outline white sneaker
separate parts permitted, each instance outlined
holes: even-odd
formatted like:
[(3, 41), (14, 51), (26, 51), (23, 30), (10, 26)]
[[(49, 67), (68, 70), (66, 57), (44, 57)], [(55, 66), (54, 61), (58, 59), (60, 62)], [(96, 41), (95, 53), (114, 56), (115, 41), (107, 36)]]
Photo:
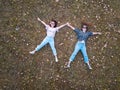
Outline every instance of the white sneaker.
[(91, 71), (92, 69), (92, 68), (89, 64), (88, 67)]
[(91, 70), (92, 70), (92, 67), (90, 66), (87, 67)]
[(35, 53), (35, 50), (32, 51), (28, 53), (33, 54)]
[(56, 56), (55, 61), (58, 62), (58, 58)]
[(85, 63), (87, 64), (89, 69), (91, 70), (92, 68), (90, 64), (88, 63), (90, 62)]
[(70, 64), (69, 65), (68, 63), (67, 68), (70, 68)]

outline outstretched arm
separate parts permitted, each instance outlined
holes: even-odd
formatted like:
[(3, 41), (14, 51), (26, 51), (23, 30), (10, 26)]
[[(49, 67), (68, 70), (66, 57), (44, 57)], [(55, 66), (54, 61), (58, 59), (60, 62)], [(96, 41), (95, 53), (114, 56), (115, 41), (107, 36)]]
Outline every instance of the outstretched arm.
[(65, 23), (65, 24), (59, 26), (56, 28), (60, 29), (67, 25), (69, 23)]
[(37, 20), (41, 22), (44, 26), (48, 25), (38, 17)]
[(103, 33), (99, 32), (93, 32), (93, 35), (101, 35)]
[(67, 26), (74, 30), (75, 30), (75, 26), (74, 28), (71, 24), (70, 26), (70, 23), (67, 23)]

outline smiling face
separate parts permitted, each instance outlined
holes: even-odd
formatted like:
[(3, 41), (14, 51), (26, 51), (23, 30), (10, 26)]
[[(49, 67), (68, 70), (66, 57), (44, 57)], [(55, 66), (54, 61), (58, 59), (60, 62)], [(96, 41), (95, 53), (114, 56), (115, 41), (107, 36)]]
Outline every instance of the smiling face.
[(50, 27), (54, 28), (57, 27), (57, 21), (53, 20), (51, 20), (50, 23)]
[(51, 27), (55, 27), (55, 22), (51, 21), (50, 24)]
[(85, 32), (89, 29), (88, 28), (87, 25), (83, 25), (82, 27), (82, 31)]

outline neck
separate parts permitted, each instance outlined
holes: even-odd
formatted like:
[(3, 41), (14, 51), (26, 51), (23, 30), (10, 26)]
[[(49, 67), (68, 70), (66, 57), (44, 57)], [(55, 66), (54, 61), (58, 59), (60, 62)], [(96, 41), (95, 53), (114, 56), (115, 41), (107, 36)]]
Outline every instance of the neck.
[(48, 25), (52, 28), (54, 28), (54, 26)]
[(55, 28), (53, 26), (50, 27)]
[(83, 30), (84, 33), (87, 31)]

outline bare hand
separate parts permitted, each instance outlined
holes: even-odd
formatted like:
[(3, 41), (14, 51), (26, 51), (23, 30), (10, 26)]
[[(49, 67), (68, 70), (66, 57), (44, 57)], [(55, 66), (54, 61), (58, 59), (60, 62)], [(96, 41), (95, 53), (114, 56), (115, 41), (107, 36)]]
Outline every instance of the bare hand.
[(69, 25), (69, 22), (67, 22), (66, 25)]
[(67, 22), (67, 26), (71, 26), (69, 22)]
[(100, 35), (103, 33), (99, 32), (97, 33)]
[(39, 21), (41, 21), (39, 17), (36, 19)]

